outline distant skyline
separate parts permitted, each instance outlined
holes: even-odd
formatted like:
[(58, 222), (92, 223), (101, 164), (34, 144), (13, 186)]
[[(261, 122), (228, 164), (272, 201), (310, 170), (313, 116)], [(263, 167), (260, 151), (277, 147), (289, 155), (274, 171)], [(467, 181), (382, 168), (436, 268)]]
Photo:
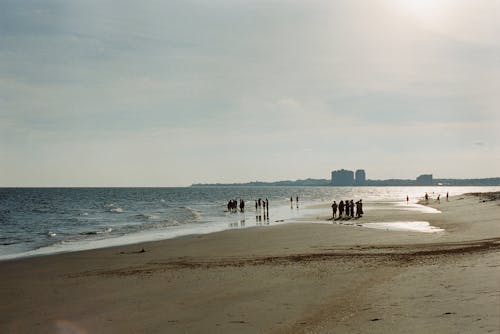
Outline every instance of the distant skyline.
[(0, 0), (0, 186), (188, 186), (193, 183), (221, 183), (328, 178), (332, 169), (365, 169), (368, 179), (412, 179), (421, 174), (432, 173), (435, 178), (479, 178), (500, 176), (500, 0), (417, 0), (233, 1), (225, 0), (203, 1), (28, 1)]

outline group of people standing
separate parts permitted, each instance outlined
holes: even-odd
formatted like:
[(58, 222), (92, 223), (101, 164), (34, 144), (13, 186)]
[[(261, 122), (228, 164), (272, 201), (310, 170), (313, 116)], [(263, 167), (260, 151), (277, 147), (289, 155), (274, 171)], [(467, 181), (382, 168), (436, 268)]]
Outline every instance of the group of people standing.
[[(234, 199), (236, 200), (229, 200), (227, 204), (227, 212), (234, 213), (238, 212), (238, 206), (240, 212), (244, 212), (245, 210), (245, 201), (242, 199), (238, 200)], [(263, 210), (265, 214), (269, 212), (269, 200), (266, 198), (265, 200), (260, 198), (257, 200), (255, 200), (255, 207), (256, 211), (260, 211)]]
[(269, 202), (267, 198), (264, 200), (260, 198), (257, 200), (255, 200), (256, 217), (256, 221), (262, 221), (262, 213), (263, 215), (263, 219), (269, 221)]
[[(425, 201), (428, 202), (430, 197), (429, 198), (429, 194), (426, 192), (424, 196)], [(440, 202), (440, 194), (438, 194), (436, 198), (436, 200), (439, 204)], [(447, 192), (446, 195), (446, 201), (449, 201), (449, 192)], [(407, 195), (407, 202), (409, 201), (409, 197)]]
[[(354, 200), (342, 200), (338, 203), (334, 200), (331, 206), (332, 208), (333, 220), (343, 219), (360, 218), (363, 214), (363, 204), (361, 199), (355, 203)], [(269, 200), (260, 198), (255, 200), (256, 220), (261, 222), (263, 214), (264, 221), (269, 219)], [(229, 200), (227, 204), (227, 210), (231, 213), (235, 213), (239, 211), (243, 213), (245, 209), (245, 203), (243, 199), (238, 200), (234, 199), (235, 200)], [(293, 197), (290, 197), (291, 208), (293, 208)], [(298, 195), (295, 200), (297, 208), (299, 200)]]
[[(228, 213), (229, 212), (234, 213), (238, 212), (238, 200), (230, 200), (227, 204)], [(244, 212), (245, 204), (245, 202), (241, 199), (240, 198), (239, 205), (240, 212)]]
[[(338, 204), (334, 200), (332, 205), (331, 205), (333, 213), (333, 219), (352, 218), (355, 216), (358, 218), (362, 217), (363, 213), (362, 204), (361, 198), (359, 201), (355, 202), (352, 200), (347, 200), (345, 201), (341, 200)], [(338, 210), (338, 215), (336, 214)]]
[(267, 198), (264, 200), (260, 198), (257, 200), (255, 200), (255, 207), (256, 211), (261, 208), (265, 211), (266, 211), (266, 208), (268, 212), (269, 208), (269, 202)]
[[(255, 200), (256, 218), (257, 221), (262, 221), (263, 218), (268, 221), (269, 219), (269, 201), (266, 197), (266, 199), (259, 198), (258, 200)], [(242, 214), (245, 210), (245, 201), (242, 199), (238, 200), (229, 200), (227, 204), (227, 212), (232, 213), (237, 213), (239, 207), (239, 210)]]

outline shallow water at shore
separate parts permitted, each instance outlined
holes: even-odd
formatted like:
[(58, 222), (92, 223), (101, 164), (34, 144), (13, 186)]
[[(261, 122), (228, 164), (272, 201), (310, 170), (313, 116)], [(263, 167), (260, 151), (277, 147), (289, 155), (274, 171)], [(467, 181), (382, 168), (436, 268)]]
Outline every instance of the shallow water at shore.
[(373, 223), (361, 224), (362, 227), (379, 229), (383, 229), (389, 231), (409, 231), (414, 232), (429, 233), (444, 232), (444, 229), (433, 226), (428, 222), (422, 221), (407, 221), (401, 222), (387, 222)]

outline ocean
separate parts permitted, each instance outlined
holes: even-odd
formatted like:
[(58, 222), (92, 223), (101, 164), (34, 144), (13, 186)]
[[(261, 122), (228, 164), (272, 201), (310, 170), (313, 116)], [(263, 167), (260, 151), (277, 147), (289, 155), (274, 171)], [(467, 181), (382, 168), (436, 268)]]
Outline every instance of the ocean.
[[(193, 234), (203, 234), (229, 229), (292, 223), (301, 217), (330, 214), (329, 210), (318, 209), (318, 204), (349, 199), (363, 199), (365, 215), (380, 202), (398, 205), (404, 202), (408, 195), (413, 204), (427, 192), (434, 198), (440, 193), (443, 200), (448, 191), (450, 196), (471, 192), (500, 191), (500, 187), (223, 187), (187, 187), (183, 188), (0, 188), (0, 260), (38, 255), (98, 248), (171, 238)], [(227, 213), (227, 202), (232, 199), (244, 200), (246, 204), (245, 212)], [(259, 198), (269, 200), (269, 216), (264, 216), (261, 210), (255, 210), (255, 201)], [(290, 206), (290, 197), (293, 197), (293, 207)], [(298, 209), (295, 199), (298, 195), (299, 199)]]

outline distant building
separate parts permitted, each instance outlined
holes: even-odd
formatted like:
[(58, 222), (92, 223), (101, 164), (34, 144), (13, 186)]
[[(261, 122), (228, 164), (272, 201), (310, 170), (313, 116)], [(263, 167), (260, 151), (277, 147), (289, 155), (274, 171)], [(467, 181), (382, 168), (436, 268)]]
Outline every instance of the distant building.
[(416, 179), (416, 184), (419, 186), (428, 186), (433, 184), (433, 178), (432, 174), (425, 174), (418, 176)]
[(338, 170), (332, 171), (331, 176), (331, 184), (334, 186), (353, 186), (354, 184), (354, 175), (353, 171), (342, 169)]
[(358, 186), (362, 186), (366, 184), (366, 175), (364, 170), (362, 169), (358, 169), (360, 170), (356, 170), (355, 175), (355, 185)]

